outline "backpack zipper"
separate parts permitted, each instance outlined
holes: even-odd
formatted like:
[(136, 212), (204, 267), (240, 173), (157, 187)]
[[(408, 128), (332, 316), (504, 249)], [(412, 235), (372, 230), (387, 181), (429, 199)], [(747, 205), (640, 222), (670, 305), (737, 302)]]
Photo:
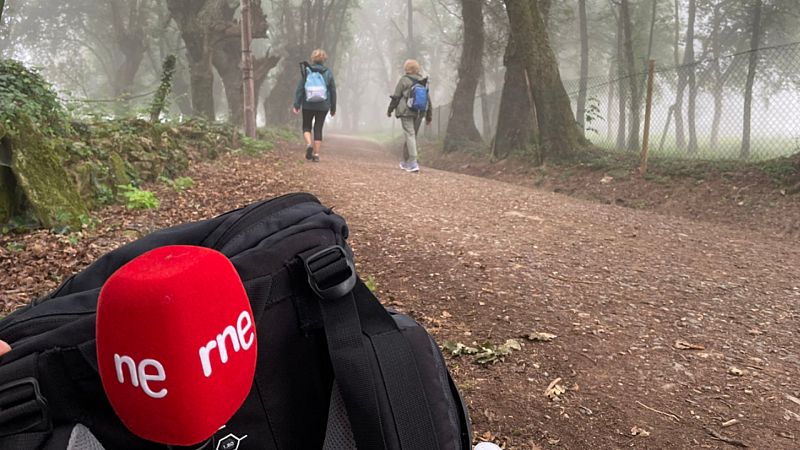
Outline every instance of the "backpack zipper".
[(269, 200), (253, 206), (251, 210), (244, 213), (229, 226), (214, 243), (203, 243), (210, 248), (219, 249), (223, 247), (235, 236), (241, 231), (262, 219), (264, 215), (268, 215), (277, 210), (281, 210), (292, 204), (298, 204), (306, 202), (320, 203), (316, 198), (309, 194), (300, 193), (289, 194)]

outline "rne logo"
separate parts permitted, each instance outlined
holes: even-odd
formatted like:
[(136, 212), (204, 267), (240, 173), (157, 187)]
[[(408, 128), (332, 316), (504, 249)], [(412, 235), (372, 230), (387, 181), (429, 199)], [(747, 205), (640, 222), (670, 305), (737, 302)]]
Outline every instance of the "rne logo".
[[(199, 348), (198, 353), (204, 377), (209, 378), (213, 374), (212, 357), (212, 352), (216, 349), (221, 364), (226, 364), (230, 358), (229, 344), (233, 353), (250, 350), (255, 340), (255, 334), (253, 328), (253, 319), (248, 311), (242, 311), (238, 317), (235, 325), (229, 325), (213, 339)], [(114, 354), (114, 365), (118, 382), (123, 385), (126, 381), (126, 371), (132, 387), (141, 387), (142, 391), (148, 396), (155, 399), (162, 399), (168, 395), (168, 388), (154, 390), (149, 383), (167, 381), (167, 375), (164, 365), (156, 359), (151, 358), (145, 359), (138, 363), (131, 357), (126, 355)]]

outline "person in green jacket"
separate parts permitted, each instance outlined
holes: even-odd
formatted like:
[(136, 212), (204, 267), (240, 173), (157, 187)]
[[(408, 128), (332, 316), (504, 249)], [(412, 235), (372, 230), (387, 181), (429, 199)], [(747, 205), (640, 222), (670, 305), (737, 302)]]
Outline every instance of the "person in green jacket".
[(306, 159), (318, 163), (323, 137), (323, 129), (326, 118), (329, 112), (332, 118), (336, 115), (337, 97), (335, 81), (331, 70), (324, 65), (328, 57), (326, 52), (321, 49), (317, 49), (312, 52), (310, 60), (311, 64), (305, 63), (301, 64), (302, 76), (298, 83), (295, 94), (293, 111), (296, 115), (302, 111), (302, 128), (306, 146)]
[(427, 107), (416, 111), (409, 106), (409, 99), (412, 94), (412, 89), (416, 83), (428, 88), (428, 78), (422, 76), (420, 64), (416, 60), (410, 59), (404, 63), (405, 75), (400, 79), (392, 96), (387, 115), (391, 117), (393, 112), (401, 121), (405, 137), (404, 152), (403, 159), (400, 164), (400, 168), (408, 172), (419, 172), (417, 135), (423, 119), (423, 117), (428, 125), (432, 120), (433, 107), (430, 100), (430, 95), (427, 96)]

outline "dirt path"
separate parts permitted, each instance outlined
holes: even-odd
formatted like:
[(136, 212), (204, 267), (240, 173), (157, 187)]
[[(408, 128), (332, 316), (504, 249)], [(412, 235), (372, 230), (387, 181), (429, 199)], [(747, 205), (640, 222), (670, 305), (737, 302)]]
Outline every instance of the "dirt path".
[[(618, 448), (631, 445), (644, 448), (724, 448), (730, 445), (714, 439), (705, 428), (758, 449), (800, 448), (800, 406), (788, 398), (800, 396), (800, 360), (795, 343), (800, 329), (800, 245), (754, 233), (611, 206), (587, 203), (567, 197), (488, 180), (428, 169), (418, 176), (402, 173), (383, 148), (340, 137), (331, 141), (323, 164), (302, 166), (301, 187), (317, 193), (349, 220), (362, 274), (375, 276), (383, 299), (420, 317), (440, 341), (504, 343), (510, 337), (524, 342), (524, 348), (494, 366), (480, 367), (465, 357), (453, 359), (451, 363), (470, 402), (478, 436), (488, 432), (516, 448)], [(559, 376), (567, 392), (553, 402), (542, 393)], [(534, 332), (549, 332), (559, 336), (550, 343), (525, 342), (522, 336)], [(649, 431), (649, 437), (631, 435), (633, 426)], [(704, 349), (676, 349), (678, 340)], [(740, 423), (723, 428), (722, 424), (733, 418)]]
[[(71, 248), (62, 238), (40, 231), (18, 242), (24, 252), (6, 251), (10, 238), (0, 238), (0, 268), (10, 275), (0, 286), (0, 300), (7, 306), (53, 286), (60, 275), (70, 273), (116, 245), (156, 228), (217, 213), (254, 200), (294, 190), (310, 190), (348, 219), (361, 274), (375, 278), (382, 300), (417, 317), (441, 343), (448, 340), (467, 344), (518, 339), (524, 347), (492, 366), (477, 365), (471, 356), (452, 357), (449, 363), (471, 407), (476, 437), (495, 439), (513, 449), (734, 448), (726, 439), (760, 449), (797, 449), (800, 445), (800, 358), (795, 342), (800, 334), (800, 246), (791, 241), (725, 227), (588, 202), (490, 180), (425, 169), (419, 176), (403, 173), (383, 147), (364, 141), (338, 137), (328, 140), (321, 164), (305, 164), (299, 148), (254, 159), (231, 156), (197, 166), (191, 175), (199, 182), (191, 191), (177, 194), (159, 186), (162, 209), (132, 216), (118, 206), (101, 211), (102, 226), (88, 234), (68, 259), (49, 256), (54, 248)], [(543, 392), (557, 377), (567, 391), (552, 401)], [(531, 342), (522, 337), (537, 331), (558, 335), (552, 342)], [(35, 261), (37, 267), (56, 267), (41, 275), (31, 274), (24, 261)], [(650, 434), (632, 436), (634, 426)], [(723, 424), (735, 418), (739, 423), (723, 428)]]

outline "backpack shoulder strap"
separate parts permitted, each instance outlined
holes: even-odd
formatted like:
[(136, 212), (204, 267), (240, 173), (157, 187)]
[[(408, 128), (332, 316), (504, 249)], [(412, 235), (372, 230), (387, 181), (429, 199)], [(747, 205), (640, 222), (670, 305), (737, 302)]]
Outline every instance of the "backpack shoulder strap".
[[(322, 299), (320, 303), (328, 348), (336, 381), (341, 390), (358, 448), (383, 449), (387, 447), (382, 425), (376, 378), (371, 355), (372, 349), (386, 393), (402, 449), (438, 449), (432, 415), (424, 390), (422, 380), (409, 344), (401, 334), (398, 326), (369, 290), (357, 277), (349, 255), (341, 248), (332, 251), (333, 247), (310, 256), (302, 256), (313, 289)], [(324, 291), (318, 286), (331, 286)], [(349, 270), (349, 276), (341, 276)]]

